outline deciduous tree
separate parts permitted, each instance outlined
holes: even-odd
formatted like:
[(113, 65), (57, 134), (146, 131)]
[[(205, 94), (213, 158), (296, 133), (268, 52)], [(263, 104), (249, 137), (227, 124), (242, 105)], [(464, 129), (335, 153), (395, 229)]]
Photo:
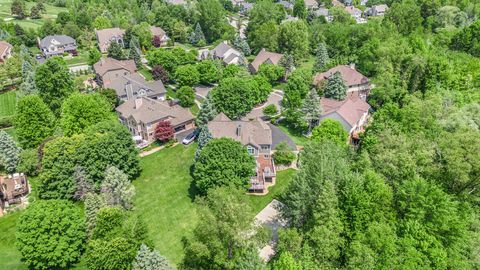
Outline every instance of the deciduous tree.
[(135, 193), (135, 189), (128, 179), (128, 176), (114, 166), (112, 166), (106, 169), (105, 178), (101, 186), (101, 191), (104, 195), (107, 204), (114, 206), (118, 205), (126, 209), (130, 209), (133, 205), (133, 197)]
[(294, 56), (295, 61), (299, 61), (303, 59), (307, 56), (309, 51), (309, 46), (308, 29), (303, 19), (298, 21), (289, 21), (284, 23), (280, 25), (279, 40), (279, 47), (281, 52), (290, 54)]
[(306, 5), (305, 4), (304, 0), (297, 0), (294, 2), (293, 11), (293, 16), (297, 17), (301, 19), (306, 19), (307, 13)]
[(110, 57), (118, 60), (122, 60), (126, 59), (126, 56), (123, 50), (123, 46), (119, 43), (115, 42), (111, 42), (110, 46), (109, 46), (107, 51), (108, 57)]
[(347, 144), (348, 133), (347, 132), (339, 121), (330, 119), (324, 119), (320, 124), (320, 125), (314, 128), (312, 134), (312, 140), (320, 142), (325, 140), (329, 140), (335, 143), (340, 146)]
[(195, 93), (192, 87), (187, 86), (183, 86), (178, 89), (177, 92), (177, 97), (181, 106), (187, 108), (193, 106), (195, 103)]
[(169, 80), (168, 72), (160, 65), (155, 65), (152, 69), (152, 75), (154, 80), (161, 80), (164, 84), (168, 82)]
[(179, 66), (176, 70), (175, 75), (175, 79), (179, 85), (180, 86), (188, 86), (192, 87), (196, 85), (200, 82), (200, 74), (197, 69), (195, 65), (185, 65), (183, 66)]
[(171, 124), (168, 120), (161, 120), (157, 125), (155, 131), (155, 138), (160, 141), (162, 142), (166, 142), (172, 140), (174, 136), (174, 129)]

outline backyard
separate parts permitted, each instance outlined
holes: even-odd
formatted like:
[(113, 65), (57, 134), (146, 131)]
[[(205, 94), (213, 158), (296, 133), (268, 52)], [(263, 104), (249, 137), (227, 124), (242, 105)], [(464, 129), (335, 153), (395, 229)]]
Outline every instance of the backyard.
[[(136, 189), (135, 206), (134, 210), (142, 217), (148, 227), (149, 234), (156, 248), (174, 264), (178, 264), (181, 260), (183, 255), (182, 238), (190, 234), (194, 227), (198, 218), (196, 212), (196, 206), (194, 202), (195, 190), (191, 184), (190, 170), (192, 165), (196, 144), (185, 146), (180, 144), (174, 147), (168, 148), (141, 159), (142, 173), (133, 183)], [(0, 218), (0, 244), (0, 269), (27, 269), (20, 261), (21, 256), (14, 247), (15, 237), (15, 225), (21, 213), (17, 212)], [(295, 172), (293, 169), (277, 172), (277, 184), (271, 188), (266, 196), (259, 196), (245, 195), (250, 206), (256, 214), (267, 205), (272, 199), (276, 197), (285, 189)], [(85, 269), (85, 261), (81, 260), (76, 269)]]
[(13, 91), (10, 91), (0, 94), (0, 118), (13, 115), (15, 111), (16, 99), (16, 93)]
[[(21, 20), (16, 19), (11, 16), (11, 11), (10, 11), (12, 0), (0, 0), (0, 20), (16, 23), (23, 27), (28, 28), (37, 28), (41, 26), (46, 19), (55, 19), (58, 13), (62, 11), (67, 11), (67, 9), (65, 8), (53, 6), (46, 3), (44, 3), (46, 9), (46, 13), (42, 15), (42, 19), (32, 19), (28, 18)], [(31, 7), (37, 3), (35, 2), (26, 2), (27, 15), (30, 11)]]

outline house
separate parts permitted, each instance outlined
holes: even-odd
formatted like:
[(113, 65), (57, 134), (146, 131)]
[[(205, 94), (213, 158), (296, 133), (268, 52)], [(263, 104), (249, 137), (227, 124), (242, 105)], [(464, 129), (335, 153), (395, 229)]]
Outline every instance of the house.
[(105, 88), (109, 88), (109, 85), (114, 81), (123, 76), (129, 75), (135, 73), (137, 70), (134, 60), (117, 60), (113, 58), (103, 58), (93, 65), (94, 73), (95, 71), (97, 83), (101, 86)]
[(245, 121), (241, 120), (233, 121), (228, 118), (225, 114), (221, 113), (208, 123), (208, 128), (213, 138), (219, 138), (223, 137), (230, 138), (241, 143), (241, 144), (245, 146), (249, 154), (255, 157), (256, 161), (256, 174), (251, 177), (249, 192), (263, 193), (268, 192), (268, 187), (275, 184), (276, 176), (276, 172), (273, 159), (271, 156), (272, 140), (272, 132), (269, 126), (261, 120)]
[(209, 51), (201, 51), (199, 56), (200, 60), (204, 60), (210, 58), (210, 57), (214, 59), (221, 59), (226, 65), (231, 64), (239, 64), (245, 61), (245, 60), (242, 54), (237, 50), (228, 45), (227, 41), (224, 41), (218, 45), (213, 49)]
[(107, 53), (109, 47), (112, 42), (116, 42), (120, 44), (124, 47), (124, 40), (125, 30), (118, 28), (106, 28), (108, 29), (96, 30), (95, 30), (97, 38), (99, 48), (101, 53)]
[(69, 53), (73, 55), (77, 55), (77, 47), (75, 39), (71, 37), (64, 35), (49, 35), (38, 41), (38, 45), (43, 55), (47, 58), (49, 57), (62, 55), (65, 53)]
[(321, 100), (322, 114), (320, 118), (320, 122), (325, 119), (331, 119), (339, 121), (347, 132), (348, 132), (350, 141), (354, 143), (358, 142), (359, 136), (358, 138), (359, 133), (363, 131), (364, 126), (367, 122), (371, 106), (359, 96), (358, 93), (349, 93), (345, 99), (340, 101), (333, 99), (323, 97)]
[(252, 74), (254, 74), (258, 72), (259, 68), (262, 64), (269, 64), (278, 65), (283, 56), (283, 54), (275, 53), (266, 51), (263, 47), (255, 58), (249, 65), (249, 69)]
[(366, 9), (365, 14), (368, 16), (384, 16), (386, 12), (389, 8), (387, 5), (383, 4), (379, 5), (376, 5)]
[(150, 29), (152, 36), (153, 39), (159, 38), (157, 39), (160, 40), (160, 46), (166, 46), (169, 39), (169, 38), (166, 33), (162, 28), (155, 26), (151, 26)]
[(25, 196), (28, 195), (30, 188), (26, 176), (22, 173), (13, 173), (15, 174), (4, 176), (0, 176), (0, 216), (2, 215), (4, 210), (13, 204), (17, 204), (21, 203), (25, 201)]
[(116, 93), (119, 100), (126, 101), (132, 99), (140, 97), (147, 97), (156, 100), (166, 100), (166, 90), (161, 80), (155, 81), (146, 81), (139, 73), (133, 73), (128, 75), (123, 75), (108, 84), (108, 88), (114, 89)]
[(331, 76), (337, 72), (341, 74), (343, 79), (345, 83), (348, 88), (347, 93), (358, 92), (359, 96), (365, 101), (369, 93), (371, 88), (370, 82), (368, 78), (356, 70), (354, 63), (349, 66), (345, 65), (340, 65), (333, 68), (325, 72), (314, 75), (313, 83), (318, 86), (326, 81)]
[(0, 63), (6, 62), (4, 61), (11, 56), (11, 54), (13, 46), (7, 42), (5, 41), (0, 41)]
[(254, 4), (249, 2), (243, 2), (240, 6), (240, 13), (244, 15), (248, 14), (248, 12), (250, 12), (253, 8)]
[(341, 2), (337, 0), (332, 0), (332, 6), (335, 7), (342, 7), (342, 8), (346, 6)]
[(355, 20), (358, 23), (364, 23), (367, 21), (363, 18), (362, 17), (362, 11), (359, 9), (353, 6), (346, 6), (345, 9), (345, 11), (351, 15)]
[(166, 120), (170, 122), (173, 127), (175, 132), (174, 136), (176, 139), (179, 134), (184, 134), (185, 131), (189, 131), (195, 128), (194, 120), (195, 118), (189, 110), (178, 105), (162, 100), (156, 100), (146, 97), (136, 97), (138, 98), (128, 100), (116, 108), (117, 113), (121, 123), (129, 129), (133, 136), (149, 143), (153, 142), (156, 139), (154, 135), (157, 124), (161, 121)]
[(319, 8), (318, 2), (315, 0), (305, 0), (305, 5), (308, 10), (315, 10)]

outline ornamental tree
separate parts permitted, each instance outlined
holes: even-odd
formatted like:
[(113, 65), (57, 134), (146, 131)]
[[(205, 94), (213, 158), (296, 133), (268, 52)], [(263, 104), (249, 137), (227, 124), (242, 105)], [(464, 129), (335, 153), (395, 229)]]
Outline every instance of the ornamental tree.
[(228, 138), (211, 139), (202, 149), (196, 162), (193, 176), (196, 185), (202, 194), (206, 194), (209, 188), (232, 185), (239, 188), (247, 188), (251, 176), (255, 174), (254, 170), (256, 165), (254, 159), (240, 143)]
[(164, 83), (164, 84), (168, 82), (169, 80), (168, 72), (160, 65), (155, 65), (152, 69), (152, 73), (153, 79), (157, 81), (160, 80)]
[(39, 145), (40, 143), (53, 134), (55, 126), (55, 117), (50, 109), (38, 95), (29, 95), (20, 99), (16, 107), (16, 112), (14, 122), (14, 124), (17, 136), (20, 143), (23, 148), (33, 148)]
[(62, 200), (39, 200), (30, 205), (23, 213), (20, 218), (17, 228), (16, 239), (16, 246), (22, 255), (25, 263), (32, 269), (63, 269), (71, 267), (80, 258), (84, 248), (85, 234), (85, 221), (80, 208), (71, 202)]
[(319, 142), (325, 140), (329, 140), (335, 143), (340, 146), (345, 145), (347, 141), (348, 136), (347, 132), (339, 121), (331, 119), (324, 119), (320, 124), (320, 125), (314, 128), (312, 134), (312, 140)]
[(111, 167), (107, 168), (104, 181), (102, 183), (101, 188), (101, 192), (104, 194), (106, 202), (109, 205), (115, 206), (116, 205), (121, 206), (126, 209), (130, 209), (133, 205), (133, 197), (135, 193), (135, 189), (129, 180), (127, 175), (112, 165)]
[(319, 96), (318, 95), (316, 89), (312, 88), (309, 94), (304, 101), (301, 110), (303, 114), (303, 118), (306, 123), (307, 123), (308, 127), (308, 129), (309, 133), (312, 129), (318, 122), (322, 112), (322, 110)]
[(188, 86), (192, 87), (200, 82), (200, 74), (197, 69), (196, 66), (192, 65), (186, 65), (178, 67), (175, 73), (175, 79), (179, 85), (180, 86)]
[(192, 106), (196, 103), (194, 102), (195, 98), (195, 93), (192, 87), (187, 86), (183, 86), (178, 89), (177, 92), (177, 97), (181, 106), (187, 108)]
[(154, 249), (152, 250), (144, 244), (142, 244), (139, 249), (133, 263), (132, 270), (172, 270), (174, 269), (169, 263), (165, 257), (161, 255), (158, 251)]
[(87, 94), (75, 93), (68, 97), (63, 104), (61, 110), (61, 115), (60, 124), (65, 135), (68, 136), (81, 133), (90, 126), (106, 120), (113, 119), (113, 115), (111, 112), (111, 106), (107, 100), (101, 95), (97, 93), (91, 94)]
[(325, 87), (324, 92), (325, 97), (337, 100), (341, 100), (345, 99), (347, 92), (348, 88), (345, 83), (340, 72), (337, 71), (331, 76), (327, 79), (327, 82)]
[(142, 66), (141, 57), (140, 45), (137, 37), (135, 36), (134, 36), (130, 39), (129, 48), (129, 53), (128, 57), (129, 59), (133, 59), (137, 68), (138, 68)]
[(125, 52), (124, 54), (122, 45), (116, 42), (111, 42), (110, 46), (108, 48), (107, 52), (109, 57), (119, 60), (123, 60), (126, 59)]
[(3, 166), (8, 173), (14, 173), (16, 170), (20, 159), (20, 155), (21, 149), (17, 146), (15, 142), (9, 134), (2, 130), (0, 133), (0, 166)]
[(155, 133), (154, 135), (156, 139), (162, 142), (167, 142), (173, 139), (174, 137), (174, 129), (169, 120), (161, 120), (157, 125), (155, 129)]

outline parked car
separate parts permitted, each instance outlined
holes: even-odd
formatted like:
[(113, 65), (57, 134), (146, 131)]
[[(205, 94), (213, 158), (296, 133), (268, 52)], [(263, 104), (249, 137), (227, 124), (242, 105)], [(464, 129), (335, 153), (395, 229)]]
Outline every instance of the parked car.
[(195, 131), (189, 134), (184, 138), (182, 142), (183, 144), (187, 145), (191, 143), (196, 139), (197, 135), (197, 134)]

